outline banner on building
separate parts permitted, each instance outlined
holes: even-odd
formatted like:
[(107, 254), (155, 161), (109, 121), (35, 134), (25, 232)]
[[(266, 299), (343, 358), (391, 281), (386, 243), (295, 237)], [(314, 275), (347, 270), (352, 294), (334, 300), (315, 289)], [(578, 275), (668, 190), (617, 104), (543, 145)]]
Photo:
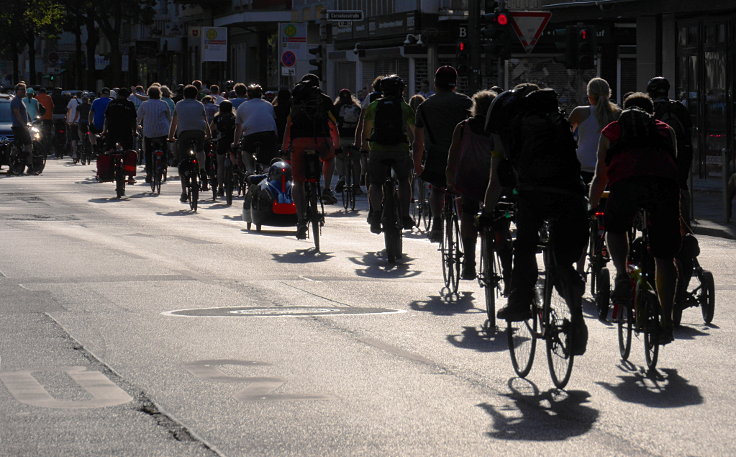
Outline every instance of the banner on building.
[(203, 62), (226, 62), (228, 54), (227, 47), (227, 27), (202, 27), (201, 30), (202, 45), (201, 60)]

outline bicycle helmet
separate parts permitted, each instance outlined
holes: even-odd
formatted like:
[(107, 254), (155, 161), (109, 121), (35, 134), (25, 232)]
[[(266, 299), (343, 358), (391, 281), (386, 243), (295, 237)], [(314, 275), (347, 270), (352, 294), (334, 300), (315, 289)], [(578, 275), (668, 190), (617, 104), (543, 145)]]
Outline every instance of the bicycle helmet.
[(659, 96), (666, 96), (669, 92), (670, 88), (670, 84), (668, 80), (661, 76), (650, 79), (647, 85), (647, 91), (651, 97)]
[(401, 77), (395, 74), (392, 74), (381, 79), (380, 87), (382, 92), (385, 96), (401, 96), (405, 87), (405, 84)]
[(277, 181), (281, 182), (285, 175), (286, 181), (292, 181), (292, 170), (290, 165), (284, 161), (280, 160), (271, 164), (268, 173), (268, 181)]

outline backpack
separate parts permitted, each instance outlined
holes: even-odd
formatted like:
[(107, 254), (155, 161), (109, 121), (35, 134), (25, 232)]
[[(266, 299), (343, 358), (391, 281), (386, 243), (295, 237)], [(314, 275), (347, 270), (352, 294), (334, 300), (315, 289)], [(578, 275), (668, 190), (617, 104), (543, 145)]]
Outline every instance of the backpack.
[(581, 182), (580, 173), (580, 164), (576, 156), (577, 145), (572, 132), (571, 126), (567, 120), (564, 112), (557, 107), (557, 94), (549, 88), (532, 92), (526, 98), (524, 111), (518, 114), (512, 122), (513, 133), (510, 151), (507, 156), (516, 172), (519, 184), (560, 188), (578, 188)]
[(217, 115), (214, 119), (217, 130), (226, 136), (232, 136), (234, 132), (235, 126), (235, 116), (231, 114), (223, 114)]
[(621, 133), (618, 141), (609, 148), (606, 157), (606, 164), (610, 164), (613, 157), (621, 151), (630, 150), (635, 150), (644, 152), (648, 150), (664, 150), (670, 153), (674, 153), (671, 142), (668, 138), (658, 133), (657, 130), (656, 120), (654, 116), (638, 108), (631, 108), (622, 111), (618, 121), (621, 127)]
[(305, 84), (300, 82), (296, 84), (292, 92), (293, 101), (291, 111), (292, 124), (300, 129), (310, 131), (312, 135), (321, 137), (325, 136), (329, 136), (328, 118), (329, 112), (326, 108), (321, 90), (317, 87)]
[(374, 126), (371, 142), (384, 145), (393, 145), (401, 143), (407, 143), (407, 139), (405, 133), (402, 106), (403, 101), (399, 98), (382, 98), (377, 101)]
[(678, 149), (690, 146), (689, 133), (681, 117), (683, 115), (687, 115), (685, 107), (677, 101), (673, 100), (667, 100), (667, 101), (655, 103), (655, 112), (654, 117), (658, 120), (667, 124), (674, 130), (677, 139)]
[[(459, 154), (457, 158), (458, 164), (455, 177), (455, 187), (462, 196), (478, 201), (482, 201), (490, 178), (491, 160), (491, 152), (493, 148), (493, 143), (489, 135), (476, 132), (471, 125), (472, 118), (462, 122), (462, 133)], [(482, 116), (479, 121), (484, 122)]]
[(338, 115), (340, 122), (340, 129), (355, 129), (357, 125), (361, 112), (361, 108), (353, 104), (344, 104), (340, 106)]

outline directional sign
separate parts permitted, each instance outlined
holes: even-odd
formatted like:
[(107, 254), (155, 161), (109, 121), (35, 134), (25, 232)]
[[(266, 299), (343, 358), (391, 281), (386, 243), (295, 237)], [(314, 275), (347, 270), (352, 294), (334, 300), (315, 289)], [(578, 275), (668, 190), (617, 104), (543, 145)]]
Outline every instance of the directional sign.
[(327, 21), (364, 21), (364, 14), (363, 10), (327, 10), (325, 17)]
[(544, 29), (550, 20), (551, 16), (551, 12), (543, 11), (516, 11), (510, 13), (514, 20), (512, 22), (513, 28), (526, 52), (529, 53), (531, 52), (541, 36)]
[(281, 62), (284, 67), (293, 67), (296, 63), (297, 58), (295, 53), (294, 52), (289, 50), (284, 50), (281, 56)]

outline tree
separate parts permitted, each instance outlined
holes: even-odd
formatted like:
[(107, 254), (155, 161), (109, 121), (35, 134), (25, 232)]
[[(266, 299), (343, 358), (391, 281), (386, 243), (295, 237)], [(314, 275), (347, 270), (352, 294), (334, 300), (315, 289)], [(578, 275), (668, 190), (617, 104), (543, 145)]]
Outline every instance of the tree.
[(0, 9), (0, 29), (4, 31), (0, 37), (0, 43), (3, 49), (9, 49), (14, 67), (14, 78), (17, 82), (20, 77), (18, 69), (18, 56), (28, 45), (29, 68), (30, 72), (29, 81), (31, 85), (36, 83), (35, 47), (36, 39), (56, 36), (61, 30), (63, 12), (63, 5), (57, 0), (15, 0)]
[(110, 43), (110, 64), (113, 83), (117, 85), (123, 83), (121, 75), (122, 63), (122, 56), (120, 44), (123, 23), (150, 23), (153, 17), (155, 0), (118, 0), (114, 1), (98, 1), (93, 3), (95, 18), (102, 32)]

